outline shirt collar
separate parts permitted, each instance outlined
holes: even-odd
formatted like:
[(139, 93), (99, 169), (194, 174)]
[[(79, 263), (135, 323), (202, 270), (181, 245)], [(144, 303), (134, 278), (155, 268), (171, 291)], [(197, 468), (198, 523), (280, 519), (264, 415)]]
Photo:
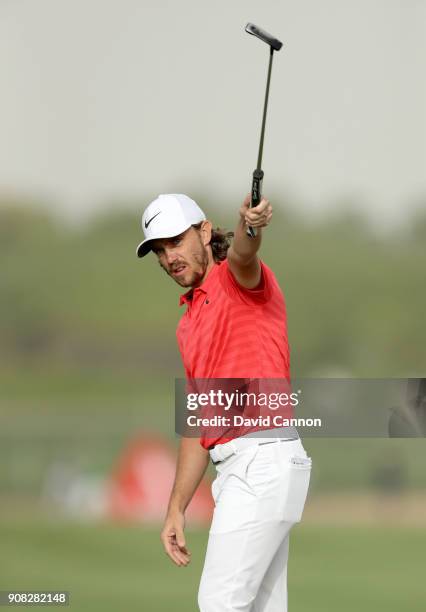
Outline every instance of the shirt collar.
[(188, 290), (185, 294), (181, 294), (179, 300), (179, 306), (181, 306), (185, 303), (188, 304), (191, 302), (192, 298), (193, 289)]
[(202, 292), (206, 294), (211, 287), (217, 274), (221, 262), (216, 262), (208, 274), (206, 278), (202, 284), (198, 287), (192, 288), (188, 291), (180, 296), (179, 303), (179, 307), (185, 303), (190, 304), (196, 292)]

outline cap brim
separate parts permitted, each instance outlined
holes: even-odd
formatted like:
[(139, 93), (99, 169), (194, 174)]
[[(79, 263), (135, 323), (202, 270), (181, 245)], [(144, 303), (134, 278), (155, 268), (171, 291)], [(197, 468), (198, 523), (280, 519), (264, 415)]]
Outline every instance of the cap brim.
[(151, 250), (151, 244), (153, 239), (147, 239), (140, 243), (137, 248), (136, 251), (138, 257), (141, 258), (148, 254)]

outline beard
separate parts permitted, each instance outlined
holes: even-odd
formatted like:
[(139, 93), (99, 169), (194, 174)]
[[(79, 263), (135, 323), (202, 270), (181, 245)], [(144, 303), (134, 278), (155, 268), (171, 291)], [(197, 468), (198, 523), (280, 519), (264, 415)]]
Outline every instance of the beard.
[[(208, 256), (208, 252), (206, 248), (200, 240), (199, 249), (191, 254), (191, 256), (188, 261), (181, 259), (176, 262), (171, 266), (166, 267), (160, 264), (165, 271), (176, 283), (185, 288), (190, 287), (196, 287), (200, 285), (205, 275), (209, 260)], [(184, 273), (181, 277), (175, 277), (173, 274), (179, 267), (185, 265), (186, 269)]]

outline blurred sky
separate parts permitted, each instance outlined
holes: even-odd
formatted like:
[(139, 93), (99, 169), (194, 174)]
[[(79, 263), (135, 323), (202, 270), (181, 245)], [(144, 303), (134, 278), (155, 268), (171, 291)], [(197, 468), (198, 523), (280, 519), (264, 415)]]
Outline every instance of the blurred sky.
[(117, 199), (147, 200), (167, 191), (208, 192), (211, 199), (228, 207), (248, 193), (256, 161), (268, 57), (267, 46), (244, 32), (246, 21), (253, 21), (285, 42), (282, 52), (275, 53), (264, 157), (264, 190), (288, 196), (312, 214), (350, 199), (385, 223), (399, 221), (410, 208), (426, 203), (426, 86), (425, 82), (426, 34), (426, 1), (422, 0), (279, 0), (263, 1), (240, 0), (209, 2), (202, 0), (160, 1), (112, 0), (0, 0), (0, 193), (48, 200), (67, 216), (79, 219)]

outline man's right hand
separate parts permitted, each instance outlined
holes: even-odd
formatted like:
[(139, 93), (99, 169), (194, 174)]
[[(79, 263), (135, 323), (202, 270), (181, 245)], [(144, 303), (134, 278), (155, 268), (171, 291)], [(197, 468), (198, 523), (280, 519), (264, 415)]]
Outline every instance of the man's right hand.
[(184, 534), (185, 519), (183, 513), (179, 512), (175, 512), (167, 515), (163, 529), (161, 533), (161, 539), (166, 553), (175, 564), (179, 566), (186, 566), (190, 561), (191, 554), (187, 549)]
[(209, 460), (209, 452), (201, 446), (200, 441), (196, 438), (182, 437), (180, 441), (175, 480), (171, 494), (166, 518), (161, 537), (165, 551), (172, 561), (179, 566), (185, 566), (189, 563), (191, 554), (186, 548), (184, 533), (185, 521), (184, 512), (191, 500), (207, 468)]

